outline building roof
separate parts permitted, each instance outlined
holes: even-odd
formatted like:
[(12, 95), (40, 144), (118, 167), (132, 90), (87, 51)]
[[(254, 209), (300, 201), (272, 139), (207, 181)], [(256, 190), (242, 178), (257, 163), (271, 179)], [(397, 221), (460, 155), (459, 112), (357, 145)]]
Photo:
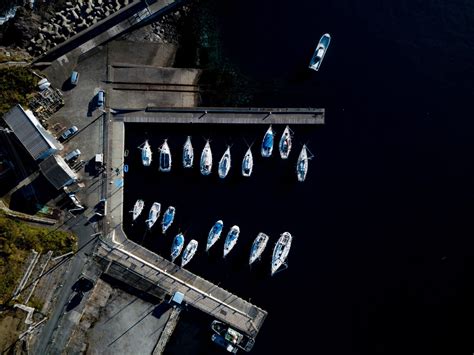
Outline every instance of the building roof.
[(29, 153), (35, 160), (43, 158), (45, 153), (48, 151), (56, 151), (62, 149), (62, 145), (48, 132), (44, 128), (33, 114), (31, 111), (23, 109), (21, 105), (18, 104), (4, 115), (4, 119), (6, 123)]
[(73, 170), (69, 167), (63, 158), (58, 155), (51, 155), (39, 164), (39, 168), (48, 181), (57, 189), (59, 189), (66, 185), (70, 184), (77, 180), (77, 176)]

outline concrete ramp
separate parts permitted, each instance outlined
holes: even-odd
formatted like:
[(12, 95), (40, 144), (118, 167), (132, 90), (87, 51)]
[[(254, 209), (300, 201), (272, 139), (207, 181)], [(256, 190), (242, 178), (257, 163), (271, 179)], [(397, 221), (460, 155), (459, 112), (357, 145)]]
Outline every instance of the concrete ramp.
[(117, 40), (109, 43), (109, 63), (121, 63), (123, 62), (132, 58), (135, 65), (144, 65), (161, 67), (173, 65), (175, 58), (176, 50), (176, 46), (172, 44), (166, 44), (143, 42), (121, 41)]

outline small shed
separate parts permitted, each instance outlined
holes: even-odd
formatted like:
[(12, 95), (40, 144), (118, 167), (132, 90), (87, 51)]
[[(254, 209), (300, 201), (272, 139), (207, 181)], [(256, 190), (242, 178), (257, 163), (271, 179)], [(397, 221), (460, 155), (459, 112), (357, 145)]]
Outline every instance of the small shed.
[(181, 305), (184, 299), (184, 294), (180, 292), (176, 291), (170, 300), (169, 303), (175, 305)]
[(67, 185), (74, 183), (78, 178), (76, 174), (68, 165), (63, 158), (58, 155), (52, 155), (47, 158), (39, 164), (40, 170), (49, 182), (57, 189), (59, 189)]

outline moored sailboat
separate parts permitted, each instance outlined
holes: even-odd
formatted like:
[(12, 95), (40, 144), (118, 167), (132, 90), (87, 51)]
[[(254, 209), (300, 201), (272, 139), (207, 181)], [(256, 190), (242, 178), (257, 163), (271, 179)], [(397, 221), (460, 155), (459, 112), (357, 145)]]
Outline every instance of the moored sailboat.
[(219, 177), (223, 179), (224, 178), (226, 177), (230, 169), (231, 165), (231, 163), (230, 146), (228, 146), (221, 159), (219, 163), (218, 170)]
[(200, 170), (202, 175), (208, 175), (211, 173), (212, 167), (212, 153), (209, 140), (207, 140), (204, 148), (201, 155), (200, 166)]
[(249, 265), (251, 265), (257, 258), (259, 259), (265, 248), (269, 239), (268, 235), (264, 233), (259, 233), (252, 245), (250, 255), (249, 261)]
[(171, 261), (174, 262), (175, 260), (180, 254), (183, 248), (184, 244), (184, 237), (182, 233), (178, 233), (180, 234), (176, 235), (173, 241), (171, 249)]
[(159, 216), (161, 209), (161, 204), (157, 202), (154, 202), (149, 212), (149, 216), (146, 222), (148, 229), (151, 229), (152, 227), (155, 223)]
[(135, 203), (132, 211), (130, 211), (132, 214), (132, 218), (134, 222), (142, 212), (144, 208), (144, 201), (140, 199), (138, 199)]
[(253, 156), (251, 151), (251, 147), (249, 147), (243, 159), (242, 164), (242, 175), (246, 177), (247, 177), (251, 176), (253, 168)]
[(188, 244), (185, 249), (182, 255), (181, 263), (181, 267), (183, 267), (192, 259), (196, 252), (198, 246), (198, 242), (196, 240), (192, 239)]
[(160, 148), (160, 161), (159, 170), (163, 172), (169, 172), (171, 169), (171, 164), (172, 162), (170, 149), (166, 139), (165, 138), (164, 142)]
[(169, 206), (167, 210), (165, 212), (163, 216), (162, 223), (161, 221), (162, 227), (162, 232), (165, 233), (169, 227), (170, 227), (174, 220), (175, 214), (175, 207), (171, 206)]
[(194, 152), (193, 147), (191, 141), (191, 136), (188, 136), (183, 148), (183, 167), (186, 168), (190, 168), (193, 166), (194, 156)]
[(223, 253), (224, 259), (228, 254), (234, 247), (238, 239), (240, 233), (240, 229), (238, 226), (234, 225), (230, 230), (227, 235), (224, 246), (224, 255)]
[(223, 229), (223, 222), (222, 220), (218, 220), (211, 229), (209, 233), (207, 241), (206, 252), (211, 248), (220, 237), (221, 234)]
[(274, 132), (271, 125), (270, 126), (266, 132), (263, 139), (261, 149), (261, 153), (262, 157), (270, 157), (272, 154), (274, 142)]
[(146, 140), (140, 147), (139, 145), (139, 149), (141, 149), (141, 157), (143, 166), (150, 166), (152, 159), (152, 153), (151, 148), (148, 142), (148, 140)]
[(281, 267), (281, 265), (285, 264), (287, 258), (290, 250), (292, 241), (292, 235), (288, 232), (284, 232), (280, 237), (274, 248), (272, 259), (271, 270), (271, 276)]
[(292, 138), (291, 131), (288, 125), (287, 125), (284, 130), (279, 143), (279, 147), (280, 155), (282, 159), (287, 159), (292, 147)]

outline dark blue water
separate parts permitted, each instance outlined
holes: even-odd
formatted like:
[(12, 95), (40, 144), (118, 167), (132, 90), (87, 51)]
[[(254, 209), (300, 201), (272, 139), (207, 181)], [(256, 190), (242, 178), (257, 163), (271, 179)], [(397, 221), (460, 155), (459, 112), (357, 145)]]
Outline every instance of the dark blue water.
[[(177, 207), (177, 220), (165, 238), (157, 230), (144, 237), (141, 224), (126, 229), (130, 236), (167, 256), (172, 237), (180, 229), (203, 245), (211, 224), (221, 217), (227, 228), (236, 223), (242, 228), (241, 238), (227, 261), (221, 259), (222, 239), (207, 257), (202, 248), (189, 265), (189, 269), (250, 300), (270, 312), (254, 347), (254, 354), (310, 353), (315, 354), (465, 354), (473, 353), (473, 233), (474, 129), (472, 107), (474, 88), (474, 4), (470, 1), (386, 1), (382, 2), (241, 0), (216, 2), (215, 9), (223, 56), (248, 79), (254, 93), (252, 106), (295, 107), (326, 107), (326, 126), (312, 128), (295, 126), (295, 150), (287, 163), (274, 156), (267, 161), (256, 155), (265, 127), (127, 126), (130, 172), (126, 179), (125, 209), (129, 210), (136, 198), (145, 198), (148, 207), (154, 200)], [(254, 141), (255, 171), (250, 179), (241, 178), (235, 168), (228, 180), (220, 181), (216, 174), (206, 177), (176, 167), (169, 175), (158, 173), (156, 164), (148, 173), (139, 164), (137, 147), (147, 136), (155, 150), (167, 136), (177, 164), (179, 150), (187, 135), (193, 135), (196, 149), (202, 150), (205, 136), (211, 138), (215, 161), (219, 159), (227, 144), (232, 144), (233, 164), (238, 167), (247, 145)], [(287, 269), (271, 279), (268, 275), (270, 252), (250, 271), (246, 265), (250, 243), (260, 230), (269, 234), (273, 241), (286, 229), (295, 235)], [(311, 163), (306, 183), (298, 185), (294, 173), (296, 153), (305, 142), (317, 157)], [(306, 69), (319, 37), (328, 31), (333, 39), (319, 73)], [(221, 353), (208, 340), (207, 328), (200, 346), (183, 348), (182, 353)]]

